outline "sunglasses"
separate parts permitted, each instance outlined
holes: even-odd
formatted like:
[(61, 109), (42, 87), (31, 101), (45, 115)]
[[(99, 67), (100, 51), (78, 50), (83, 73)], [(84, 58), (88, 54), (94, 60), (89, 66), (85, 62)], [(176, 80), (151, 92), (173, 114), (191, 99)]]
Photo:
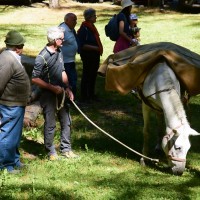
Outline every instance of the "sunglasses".
[(64, 41), (64, 38), (60, 38), (56, 39), (59, 40)]

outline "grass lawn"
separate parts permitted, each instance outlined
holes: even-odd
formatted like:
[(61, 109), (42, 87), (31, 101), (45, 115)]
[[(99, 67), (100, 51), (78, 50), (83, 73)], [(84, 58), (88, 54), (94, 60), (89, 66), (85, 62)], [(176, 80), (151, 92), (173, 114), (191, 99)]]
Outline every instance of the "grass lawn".
[[(12, 200), (39, 199), (55, 200), (59, 199), (70, 200), (164, 200), (200, 200), (200, 151), (199, 147), (200, 141), (200, 137), (195, 137), (191, 138), (191, 142), (192, 146), (187, 157), (187, 165), (186, 170), (182, 176), (175, 176), (168, 173), (164, 163), (159, 164), (149, 163), (149, 167), (143, 167), (139, 165), (139, 161), (140, 157), (134, 154), (129, 150), (117, 143), (101, 132), (92, 125), (72, 106), (71, 109), (71, 114), (73, 122), (72, 127), (72, 144), (74, 151), (80, 155), (80, 158), (75, 160), (61, 160), (53, 162), (48, 161), (44, 150), (42, 130), (43, 128), (43, 119), (41, 115), (37, 120), (38, 126), (29, 130), (24, 130), (20, 149), (22, 160), (30, 166), (18, 175), (11, 175), (4, 171), (0, 172), (0, 199)], [(83, 19), (82, 14), (85, 8), (92, 7), (97, 10), (97, 17), (96, 27), (98, 28), (104, 48), (104, 52), (101, 61), (107, 58), (112, 52), (114, 43), (107, 38), (104, 33), (104, 27), (108, 20), (112, 15), (120, 10), (120, 6), (115, 6), (110, 2), (88, 4), (84, 4), (69, 0), (61, 2), (62, 9), (52, 10), (46, 7), (45, 4), (34, 4), (33, 7), (21, 7), (17, 8), (10, 6), (0, 6), (0, 47), (4, 47), (4, 39), (7, 32), (12, 29), (18, 30), (25, 36), (27, 40), (24, 51), (24, 54), (31, 56), (36, 56), (46, 43), (46, 28), (60, 24), (63, 20), (64, 15), (68, 12), (73, 12), (77, 14), (78, 18), (78, 23), (75, 29), (78, 29)], [(102, 101), (81, 109), (90, 119), (100, 127), (119, 140), (135, 150), (141, 152), (142, 146), (142, 128), (143, 124), (140, 101), (130, 94), (123, 96), (115, 92), (109, 92), (104, 90), (105, 81), (103, 77), (98, 77), (97, 82), (97, 92)], [(141, 44), (164, 41), (171, 42), (181, 45), (199, 54), (200, 54), (200, 14), (185, 14), (167, 10), (164, 14), (155, 9), (137, 8), (131, 10), (139, 15), (139, 22), (138, 26), (141, 27)], [(197, 96), (191, 99), (190, 106), (188, 113), (188, 119), (195, 130), (200, 131), (199, 117), (200, 113), (200, 98)], [(155, 132), (157, 124), (152, 113), (152, 120), (151, 157), (156, 158), (154, 150), (156, 136)], [(79, 76), (78, 85), (80, 89), (80, 78), (82, 67), (79, 55), (77, 55), (77, 68)], [(58, 124), (55, 139), (57, 147), (59, 149), (59, 126)]]

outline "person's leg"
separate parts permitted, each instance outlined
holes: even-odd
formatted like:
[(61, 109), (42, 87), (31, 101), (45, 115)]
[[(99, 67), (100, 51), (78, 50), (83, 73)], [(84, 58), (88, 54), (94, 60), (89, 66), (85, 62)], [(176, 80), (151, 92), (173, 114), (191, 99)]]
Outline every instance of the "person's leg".
[(86, 103), (89, 99), (88, 94), (88, 88), (90, 76), (89, 73), (90, 72), (89, 69), (89, 60), (87, 60), (87, 58), (85, 55), (81, 57), (83, 65), (82, 75), (81, 80), (81, 99), (82, 101), (86, 101)]
[(73, 91), (74, 96), (76, 96), (77, 88), (77, 74), (75, 62), (71, 62), (69, 63), (64, 63), (65, 70), (67, 74), (69, 83), (72, 88), (72, 93)]
[(20, 167), (21, 165), (20, 159), (20, 155), (19, 148), (22, 134), (23, 124), (25, 109), (25, 107), (19, 107), (18, 112), (18, 118), (19, 116), (18, 122), (15, 127), (15, 129), (19, 131), (19, 137), (17, 143), (16, 151), (15, 156), (15, 166)]
[(42, 109), (43, 107), (44, 125), (44, 144), (49, 156), (51, 155), (55, 155), (57, 154), (56, 152), (54, 142), (53, 144), (55, 130), (56, 128), (56, 120), (55, 116), (56, 110), (56, 97), (53, 93), (47, 92), (43, 92), (40, 101)]
[(71, 119), (69, 111), (69, 107), (65, 104), (66, 105), (62, 108), (61, 109), (58, 113), (58, 117), (60, 124), (61, 128), (60, 145), (60, 152), (63, 153), (69, 151), (71, 151), (71, 143), (70, 139), (71, 135), (70, 137), (71, 131)]
[(20, 159), (19, 161), (20, 155), (18, 149), (21, 137), (22, 130), (23, 124), (24, 111), (25, 107), (11, 107), (0, 105), (0, 156), (0, 169), (7, 168), (8, 171), (12, 171), (16, 165), (20, 164)]
[(74, 153), (73, 152), (71, 146), (71, 119), (69, 111), (69, 108), (66, 103), (64, 107), (58, 112), (58, 116), (61, 127), (61, 132), (60, 149), (61, 155), (66, 158), (78, 158), (79, 156)]
[(90, 71), (89, 75), (90, 73), (89, 77), (90, 76), (88, 88), (88, 91), (90, 99), (94, 99), (96, 94), (95, 93), (95, 89), (96, 83), (97, 73), (99, 66), (100, 59), (98, 54), (97, 56), (93, 56), (92, 60), (90, 64)]

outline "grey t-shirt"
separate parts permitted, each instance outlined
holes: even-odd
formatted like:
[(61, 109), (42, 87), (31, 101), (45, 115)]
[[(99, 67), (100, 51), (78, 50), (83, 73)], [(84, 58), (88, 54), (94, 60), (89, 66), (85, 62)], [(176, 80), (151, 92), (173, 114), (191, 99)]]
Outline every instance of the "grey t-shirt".
[(39, 54), (36, 58), (35, 61), (35, 63), (32, 74), (32, 78), (40, 78), (44, 81), (53, 85), (58, 85), (62, 87), (64, 87), (64, 84), (62, 80), (62, 72), (65, 71), (64, 66), (62, 52), (59, 50), (55, 52), (51, 52), (45, 47)]

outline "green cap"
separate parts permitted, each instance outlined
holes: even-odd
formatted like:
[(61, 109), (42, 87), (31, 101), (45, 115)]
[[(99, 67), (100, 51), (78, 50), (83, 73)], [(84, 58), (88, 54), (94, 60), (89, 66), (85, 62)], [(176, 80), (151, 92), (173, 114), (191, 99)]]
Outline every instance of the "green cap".
[(12, 46), (24, 44), (26, 42), (25, 38), (17, 31), (13, 30), (11, 31), (9, 31), (6, 36), (6, 38), (4, 42), (8, 45), (14, 45)]

